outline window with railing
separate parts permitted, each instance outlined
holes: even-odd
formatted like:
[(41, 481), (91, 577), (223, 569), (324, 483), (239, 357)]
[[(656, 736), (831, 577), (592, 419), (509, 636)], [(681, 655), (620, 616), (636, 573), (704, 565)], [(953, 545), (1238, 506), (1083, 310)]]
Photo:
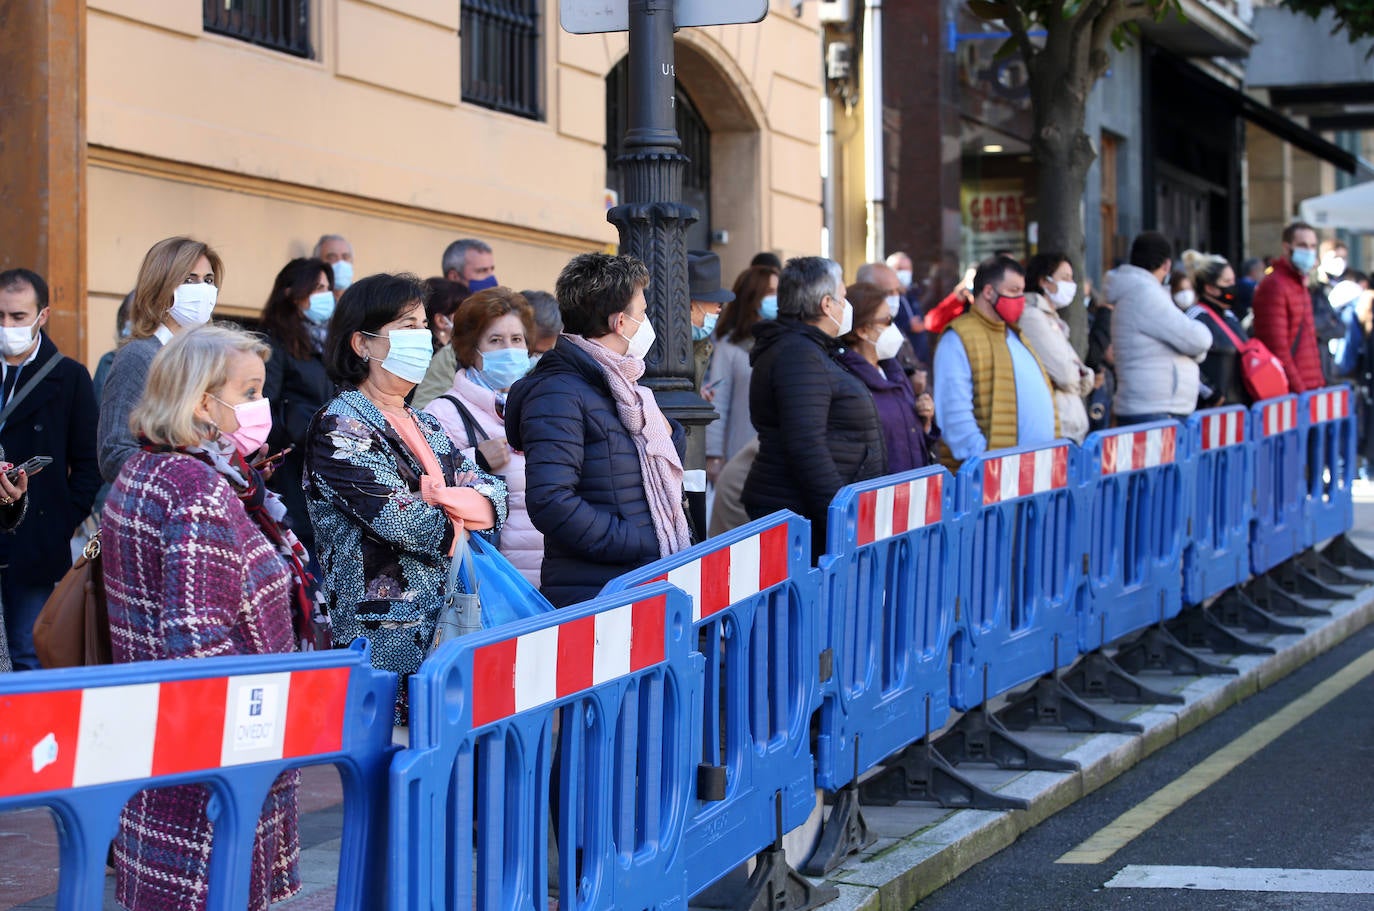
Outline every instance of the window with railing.
[(203, 0), (203, 23), (206, 31), (229, 36), (268, 48), (297, 56), (308, 58), (312, 56), (309, 22), (309, 8), (311, 0)]
[(466, 102), (531, 119), (540, 119), (540, 0), (461, 0), (462, 99)]

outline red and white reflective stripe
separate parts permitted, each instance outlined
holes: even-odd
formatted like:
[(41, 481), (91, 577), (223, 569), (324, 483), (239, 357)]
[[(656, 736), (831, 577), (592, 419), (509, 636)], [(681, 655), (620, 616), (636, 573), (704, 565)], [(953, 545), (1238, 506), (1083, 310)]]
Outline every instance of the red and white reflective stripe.
[(943, 474), (935, 475), (862, 493), (858, 497), (857, 544), (861, 546), (885, 540), (903, 533), (939, 523), (942, 517)]
[(1348, 390), (1343, 388), (1334, 390), (1315, 393), (1309, 398), (1309, 415), (1311, 423), (1320, 423), (1344, 419), (1350, 415)]
[(1203, 451), (1238, 445), (1245, 442), (1245, 416), (1243, 412), (1233, 412), (1218, 414), (1205, 414), (1202, 420), (1202, 447)]
[(1029, 452), (988, 458), (983, 462), (983, 505), (990, 505), (1021, 497), (1066, 487), (1068, 471), (1068, 446), (1057, 446)]
[(473, 655), (473, 726), (480, 726), (563, 699), (662, 662), (665, 656), (666, 596), (661, 595), (477, 648)]
[(1106, 475), (1141, 470), (1171, 464), (1175, 461), (1176, 453), (1177, 426), (1138, 431), (1126, 431), (1102, 438), (1101, 474)]
[(1262, 433), (1266, 437), (1296, 429), (1297, 425), (1297, 409), (1295, 400), (1291, 399), (1272, 403), (1261, 408), (1262, 423)]
[(342, 668), (194, 679), (0, 696), (0, 797), (97, 785), (341, 751), (350, 669)]
[(707, 553), (650, 581), (666, 581), (684, 591), (692, 599), (694, 623), (789, 580), (789, 548), (788, 525), (784, 522), (742, 540)]

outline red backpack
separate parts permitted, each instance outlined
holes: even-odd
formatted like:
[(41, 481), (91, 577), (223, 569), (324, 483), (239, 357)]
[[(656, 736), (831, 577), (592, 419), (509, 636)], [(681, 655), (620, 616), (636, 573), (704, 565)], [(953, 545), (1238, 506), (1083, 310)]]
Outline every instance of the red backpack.
[(1287, 394), (1290, 389), (1283, 365), (1262, 342), (1255, 337), (1243, 342), (1227, 324), (1225, 319), (1205, 304), (1198, 305), (1207, 312), (1231, 340), (1239, 356), (1242, 382), (1254, 401), (1278, 397)]

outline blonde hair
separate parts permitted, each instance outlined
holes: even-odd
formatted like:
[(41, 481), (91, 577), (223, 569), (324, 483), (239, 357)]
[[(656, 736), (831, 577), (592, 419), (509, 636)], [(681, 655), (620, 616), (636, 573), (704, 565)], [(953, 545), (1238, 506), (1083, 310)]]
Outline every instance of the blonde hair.
[(1184, 270), (1192, 282), (1200, 297), (1204, 286), (1217, 287), (1221, 275), (1230, 265), (1226, 259), (1219, 255), (1203, 253), (1192, 249), (1184, 251), (1181, 258)]
[(217, 253), (205, 243), (181, 236), (164, 239), (153, 245), (147, 252), (140, 268), (129, 315), (131, 329), (128, 340), (152, 337), (163, 323), (172, 305), (176, 287), (184, 282), (202, 255), (209, 260), (216, 286), (221, 286), (223, 279), (223, 264)]
[(153, 359), (142, 397), (130, 416), (130, 428), (135, 437), (143, 437), (156, 444), (178, 447), (196, 446), (213, 436), (215, 428), (197, 419), (194, 413), (203, 395), (220, 390), (227, 381), (231, 356), (236, 353), (254, 354), (266, 362), (270, 353), (270, 347), (257, 336), (226, 324), (210, 324), (178, 333)]

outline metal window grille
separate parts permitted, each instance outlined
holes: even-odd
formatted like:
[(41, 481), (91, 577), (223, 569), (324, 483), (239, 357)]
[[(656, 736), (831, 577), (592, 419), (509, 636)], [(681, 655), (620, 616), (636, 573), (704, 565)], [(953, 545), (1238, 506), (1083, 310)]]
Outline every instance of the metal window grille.
[(261, 46), (293, 55), (308, 58), (313, 55), (310, 42), (309, 13), (310, 0), (203, 0), (203, 23), (206, 30), (240, 39)]
[(540, 0), (462, 0), (461, 18), (462, 40), (462, 97), (464, 101), (499, 111), (533, 119), (540, 119)]

